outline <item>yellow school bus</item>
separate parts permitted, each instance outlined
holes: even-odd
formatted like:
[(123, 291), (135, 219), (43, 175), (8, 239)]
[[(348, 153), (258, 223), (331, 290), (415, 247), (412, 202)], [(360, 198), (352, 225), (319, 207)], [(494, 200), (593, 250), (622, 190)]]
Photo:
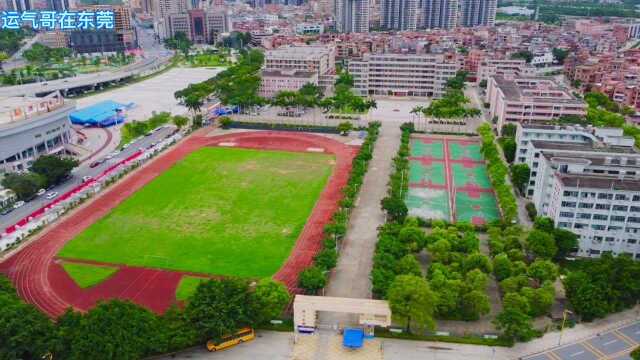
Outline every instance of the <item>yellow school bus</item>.
[(207, 343), (207, 349), (212, 352), (222, 350), (236, 345), (240, 343), (253, 340), (255, 337), (255, 333), (253, 329), (248, 327), (241, 329), (233, 335), (228, 335), (222, 338), (221, 341), (217, 342), (213, 340), (209, 340)]

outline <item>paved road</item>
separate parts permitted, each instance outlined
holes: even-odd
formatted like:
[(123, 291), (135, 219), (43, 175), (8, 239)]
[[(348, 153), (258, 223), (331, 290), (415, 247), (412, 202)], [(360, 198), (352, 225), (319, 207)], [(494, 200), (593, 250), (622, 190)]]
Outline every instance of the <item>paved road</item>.
[[(355, 298), (371, 298), (371, 286), (369, 278), (372, 266), (372, 260), (377, 240), (377, 228), (385, 222), (385, 216), (380, 207), (380, 202), (386, 195), (387, 189), (386, 185), (392, 168), (391, 164), (400, 144), (400, 130), (398, 124), (385, 122), (382, 126), (367, 173), (364, 178), (357, 205), (353, 211), (346, 237), (343, 241), (338, 263), (331, 277), (325, 293), (328, 296)], [(321, 324), (351, 323), (355, 320), (352, 316), (332, 313), (322, 314)]]
[(629, 353), (634, 349), (640, 345), (640, 321), (622, 326), (617, 329), (599, 333), (595, 336), (584, 340), (561, 346), (530, 356), (524, 357), (523, 360), (595, 360), (599, 359), (604, 360), (631, 360)]
[[(153, 142), (157, 142), (175, 129), (172, 126), (158, 131), (149, 136), (144, 137), (130, 146), (113, 159), (107, 161), (95, 168), (90, 168), (88, 164), (97, 159), (84, 163), (74, 170), (72, 174), (72, 178), (66, 182), (55, 187), (50, 190), (52, 192), (65, 193), (81, 183), (83, 176), (96, 176), (114, 163), (131, 155), (141, 147), (147, 147)], [(0, 215), (0, 231), (4, 231), (4, 229), (10, 226), (52, 200), (47, 200), (43, 197), (37, 197), (20, 208), (15, 210), (8, 214), (4, 215)]]
[(173, 52), (165, 49), (160, 43), (153, 38), (153, 33), (138, 27), (139, 43), (144, 53), (143, 58), (135, 63), (124, 67), (114, 72), (102, 72), (83, 75), (62, 79), (14, 86), (0, 87), (0, 96), (13, 96), (32, 95), (40, 93), (49, 93), (58, 90), (71, 89), (94, 85), (99, 83), (117, 80), (149, 71), (160, 66), (168, 61), (173, 56)]

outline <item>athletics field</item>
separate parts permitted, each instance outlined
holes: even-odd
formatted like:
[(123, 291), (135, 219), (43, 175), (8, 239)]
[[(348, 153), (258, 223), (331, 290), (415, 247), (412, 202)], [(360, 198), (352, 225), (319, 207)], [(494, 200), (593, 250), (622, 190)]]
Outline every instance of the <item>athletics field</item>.
[(410, 143), (409, 189), (405, 199), (410, 215), (426, 219), (439, 219), (454, 222), (461, 221), (470, 222), (474, 224), (483, 224), (501, 218), (487, 172), (486, 166), (481, 153), (479, 141), (463, 138), (413, 136)]

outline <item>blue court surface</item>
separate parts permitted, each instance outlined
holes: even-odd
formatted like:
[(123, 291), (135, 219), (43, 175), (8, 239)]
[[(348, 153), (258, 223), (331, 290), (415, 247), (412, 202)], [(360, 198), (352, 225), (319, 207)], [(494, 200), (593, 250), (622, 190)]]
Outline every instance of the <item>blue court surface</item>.
[(107, 100), (73, 112), (69, 116), (71, 122), (76, 125), (106, 127), (118, 124), (124, 122), (125, 118), (125, 111), (133, 107), (134, 103), (122, 104), (109, 100)]

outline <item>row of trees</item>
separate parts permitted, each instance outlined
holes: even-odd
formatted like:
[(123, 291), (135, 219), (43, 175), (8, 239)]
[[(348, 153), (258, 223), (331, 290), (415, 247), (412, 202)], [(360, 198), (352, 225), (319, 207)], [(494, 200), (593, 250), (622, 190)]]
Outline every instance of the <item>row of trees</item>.
[(236, 279), (213, 280), (202, 282), (183, 308), (173, 307), (160, 317), (146, 309), (127, 301), (114, 300), (100, 303), (85, 314), (69, 310), (53, 322), (31, 305), (23, 302), (18, 296), (7, 278), (0, 276), (0, 355), (1, 359), (37, 359), (44, 358), (67, 359), (138, 359), (157, 354), (183, 349), (187, 347), (205, 343), (208, 339), (218, 339), (245, 326), (256, 326), (278, 317), (291, 299), (285, 286), (270, 279), (261, 280), (255, 285), (250, 285), (247, 281)]
[(121, 146), (131, 141), (136, 138), (144, 135), (160, 126), (170, 123), (170, 122), (174, 124), (179, 128), (181, 128), (187, 124), (189, 119), (179, 115), (173, 116), (168, 112), (161, 112), (151, 116), (150, 118), (144, 121), (132, 121), (124, 124), (121, 129)]
[(199, 112), (206, 98), (212, 95), (216, 96), (224, 105), (237, 106), (244, 108), (264, 104), (265, 100), (257, 95), (260, 83), (260, 78), (258, 73), (264, 61), (264, 55), (259, 50), (251, 50), (250, 52), (242, 51), (237, 63), (229, 67), (212, 78), (200, 83), (192, 84), (185, 88), (174, 93), (174, 97), (182, 102), (194, 113)]
[(2, 186), (12, 190), (16, 195), (19, 200), (28, 200), (34, 197), (38, 190), (56, 185), (68, 178), (71, 172), (79, 163), (76, 159), (51, 155), (44, 155), (36, 159), (33, 163), (29, 172), (21, 173), (10, 173), (4, 176), (1, 182)]
[(504, 222), (508, 224), (517, 221), (517, 205), (515, 197), (509, 184), (506, 178), (509, 173), (509, 169), (502, 159), (499, 152), (491, 126), (487, 123), (483, 123), (477, 130), (481, 137), (482, 142), (481, 151), (488, 163), (487, 167), (490, 180), (497, 195), (498, 204), (499, 204)]
[(299, 286), (307, 292), (314, 293), (323, 288), (326, 284), (326, 274), (337, 265), (337, 261), (339, 244), (346, 233), (349, 221), (349, 218), (368, 168), (369, 163), (372, 158), (374, 147), (379, 134), (380, 123), (374, 122), (369, 124), (367, 131), (367, 136), (353, 162), (349, 179), (346, 185), (343, 189), (343, 197), (339, 202), (339, 209), (333, 214), (331, 222), (325, 226), (324, 231), (325, 237), (323, 241), (323, 250), (318, 253), (314, 259), (314, 265), (302, 271), (299, 277)]
[(23, 52), (23, 57), (28, 61), (32, 63), (40, 64), (51, 63), (62, 63), (66, 57), (71, 56), (71, 48), (51, 48), (46, 46), (39, 43), (36, 43), (31, 46), (31, 48)]
[(515, 137), (517, 128), (515, 124), (508, 123), (503, 126), (501, 132), (502, 136), (498, 140), (498, 142), (503, 151), (506, 161), (510, 164), (510, 174), (513, 185), (523, 194), (530, 179), (530, 167), (526, 164), (512, 164), (515, 159), (517, 146)]

